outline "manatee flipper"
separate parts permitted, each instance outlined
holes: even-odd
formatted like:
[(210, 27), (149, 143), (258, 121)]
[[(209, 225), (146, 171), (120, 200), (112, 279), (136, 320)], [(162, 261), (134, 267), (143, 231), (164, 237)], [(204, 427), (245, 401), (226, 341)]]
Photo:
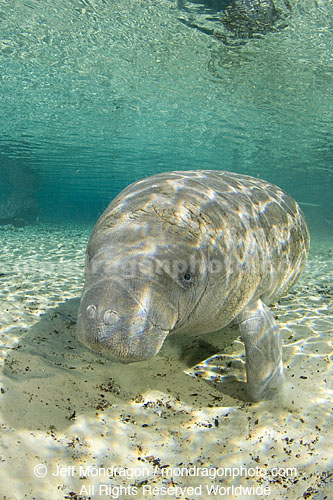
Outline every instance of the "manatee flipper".
[(248, 393), (252, 400), (257, 401), (261, 399), (270, 399), (277, 391), (283, 382), (282, 344), (281, 343), (279, 327), (268, 307), (260, 300), (249, 304), (238, 316), (237, 319), (242, 339), (245, 345), (246, 357), (247, 388)]

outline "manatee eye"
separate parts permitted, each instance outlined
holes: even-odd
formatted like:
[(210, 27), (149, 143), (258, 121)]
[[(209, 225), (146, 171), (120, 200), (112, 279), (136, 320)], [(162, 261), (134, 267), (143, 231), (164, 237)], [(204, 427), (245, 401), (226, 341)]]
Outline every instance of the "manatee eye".
[(181, 283), (184, 286), (182, 287), (188, 288), (192, 285), (195, 279), (195, 275), (193, 273), (189, 272), (185, 272), (184, 274), (181, 274), (179, 278)]

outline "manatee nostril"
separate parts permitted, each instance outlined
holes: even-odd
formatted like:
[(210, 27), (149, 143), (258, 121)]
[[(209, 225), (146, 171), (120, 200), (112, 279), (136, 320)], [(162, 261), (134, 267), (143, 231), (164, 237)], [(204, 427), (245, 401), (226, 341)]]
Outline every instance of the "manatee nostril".
[(87, 316), (92, 319), (95, 317), (96, 313), (96, 306), (92, 304), (91, 304), (87, 306), (86, 311)]
[(107, 310), (104, 314), (104, 322), (107, 324), (111, 324), (115, 323), (118, 319), (118, 315), (115, 311), (109, 310)]

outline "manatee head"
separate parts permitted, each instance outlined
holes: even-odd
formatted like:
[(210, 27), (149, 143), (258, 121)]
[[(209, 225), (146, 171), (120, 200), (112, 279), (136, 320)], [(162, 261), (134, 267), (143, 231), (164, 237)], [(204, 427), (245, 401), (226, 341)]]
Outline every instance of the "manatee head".
[(141, 248), (129, 249), (110, 248), (100, 249), (86, 266), (86, 281), (78, 316), (78, 336), (80, 341), (89, 348), (103, 353), (115, 360), (123, 362), (130, 362), (143, 360), (158, 353), (167, 335), (185, 325), (195, 313), (196, 309), (205, 290), (208, 277), (207, 259), (203, 250), (199, 247), (180, 243), (176, 244), (167, 243), (158, 245), (150, 240), (150, 245), (145, 241)]

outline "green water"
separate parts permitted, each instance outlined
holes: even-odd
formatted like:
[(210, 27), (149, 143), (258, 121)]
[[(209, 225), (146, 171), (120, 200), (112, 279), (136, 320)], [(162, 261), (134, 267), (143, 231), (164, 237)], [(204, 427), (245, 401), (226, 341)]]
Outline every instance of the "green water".
[[(1, 40), (0, 167), (1, 191), (8, 193), (8, 172), (18, 167), (33, 173), (33, 190), (40, 204), (40, 220), (94, 220), (116, 193), (132, 181), (160, 171), (195, 169), (224, 169), (261, 177), (279, 185), (301, 202), (312, 205), (302, 205), (314, 229), (331, 230), (332, 204), (333, 171), (330, 161), (332, 156), (332, 42), (331, 25), (333, 4), (328, 0), (292, 1), (284, 27), (250, 38), (234, 39), (222, 24), (223, 8), (228, 2), (207, 2), (209, 9), (197, 2), (160, 0), (109, 1), (105, 0), (14, 0), (0, 3)], [(201, 28), (213, 30), (216, 36), (205, 34)]]
[[(188, 488), (181, 498), (205, 499), (209, 487), (223, 487), (213, 498), (236, 498), (225, 490), (231, 486), (270, 487), (270, 494), (251, 493), (235, 496), (241, 500), (324, 500), (332, 494), (332, 403), (332, 237), (333, 233), (332, 102), (332, 0), (274, 0), (276, 20), (247, 33), (225, 21), (226, 12), (235, 2), (254, 3), (258, 0), (113, 0), (0, 0), (0, 246), (0, 500), (60, 500), (69, 498), (103, 500), (111, 497), (110, 490), (98, 493), (101, 484), (115, 488), (112, 498), (174, 498), (176, 494), (143, 493), (144, 488), (174, 486)], [(245, 379), (244, 346), (232, 328), (222, 335), (168, 338), (160, 354), (142, 363), (117, 365), (87, 349), (77, 341), (76, 318), (83, 286), (84, 255), (91, 228), (111, 199), (129, 183), (158, 172), (196, 169), (228, 170), (263, 178), (282, 187), (300, 203), (309, 224), (313, 244), (304, 274), (291, 293), (272, 308), (281, 328), (286, 379), (285, 400), (253, 404), (242, 397), (241, 386)], [(244, 477), (165, 476), (179, 467), (247, 468)], [(79, 467), (123, 467), (128, 476), (87, 477), (79, 474)], [(20, 204), (30, 207), (31, 222), (21, 228), (23, 216), (15, 217), (16, 227), (3, 217)], [(145, 466), (149, 476), (133, 478), (130, 473)], [(257, 466), (268, 472), (265, 478), (248, 473)], [(117, 495), (119, 487), (134, 487), (131, 493)], [(63, 467), (64, 476), (54, 475), (58, 467)], [(269, 6), (272, 0), (259, 0)], [(229, 373), (233, 381), (225, 384)]]

